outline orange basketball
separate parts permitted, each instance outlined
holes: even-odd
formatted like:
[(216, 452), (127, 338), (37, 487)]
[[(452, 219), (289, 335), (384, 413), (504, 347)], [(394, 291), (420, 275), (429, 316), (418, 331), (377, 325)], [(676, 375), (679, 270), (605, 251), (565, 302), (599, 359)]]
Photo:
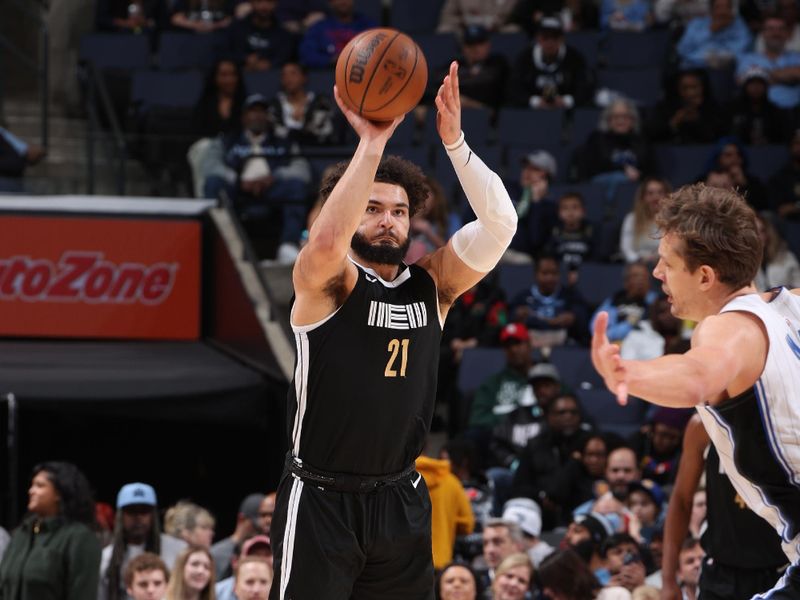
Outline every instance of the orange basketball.
[(336, 65), (336, 84), (342, 100), (355, 112), (368, 119), (376, 121), (387, 121), (406, 113), (418, 104), (426, 88), (428, 72), (425, 57), (415, 42), (405, 34), (390, 28), (375, 28), (363, 32), (352, 39), (341, 52)]

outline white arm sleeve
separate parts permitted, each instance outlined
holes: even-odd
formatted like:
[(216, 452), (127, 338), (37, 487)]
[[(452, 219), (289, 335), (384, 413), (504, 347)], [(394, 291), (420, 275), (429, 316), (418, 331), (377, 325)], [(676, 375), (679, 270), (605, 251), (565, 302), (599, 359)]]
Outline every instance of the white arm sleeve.
[(488, 272), (494, 268), (511, 242), (517, 226), (517, 214), (509, 195), (498, 175), (491, 170), (467, 145), (462, 131), (458, 141), (451, 145), (445, 145), (449, 157), (470, 205), (477, 216), (477, 220), (467, 224), (456, 232), (452, 238), (453, 248), (461, 260), (470, 268), (479, 272)]

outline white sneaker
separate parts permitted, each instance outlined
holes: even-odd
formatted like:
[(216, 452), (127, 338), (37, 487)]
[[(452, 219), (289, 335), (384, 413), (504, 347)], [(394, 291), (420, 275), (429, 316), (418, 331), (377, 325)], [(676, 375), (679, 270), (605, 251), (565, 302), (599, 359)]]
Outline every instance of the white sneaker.
[(276, 255), (276, 259), (279, 264), (293, 264), (296, 260), (299, 253), (299, 249), (297, 245), (289, 242), (283, 242), (278, 248)]

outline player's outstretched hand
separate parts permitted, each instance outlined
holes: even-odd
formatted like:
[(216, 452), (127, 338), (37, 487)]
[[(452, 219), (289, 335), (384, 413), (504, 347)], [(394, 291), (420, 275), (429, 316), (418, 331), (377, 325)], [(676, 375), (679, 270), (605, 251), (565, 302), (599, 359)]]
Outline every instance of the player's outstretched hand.
[(459, 140), (461, 129), (461, 107), (458, 76), (458, 63), (454, 61), (450, 64), (449, 73), (445, 77), (435, 99), (435, 103), (437, 110), (436, 126), (442, 141), (446, 144), (452, 144)]
[(620, 349), (618, 345), (610, 343), (607, 336), (608, 312), (600, 312), (595, 321), (591, 349), (591, 355), (594, 366), (598, 372), (603, 378), (606, 385), (611, 392), (615, 394), (620, 405), (626, 405), (628, 392), (627, 385), (627, 374), (624, 363), (620, 356)]
[(361, 116), (352, 110), (344, 103), (339, 94), (337, 86), (334, 86), (334, 97), (340, 109), (348, 121), (360, 138), (366, 141), (380, 141), (387, 142), (397, 127), (405, 117), (405, 115), (400, 116), (391, 121), (372, 121)]

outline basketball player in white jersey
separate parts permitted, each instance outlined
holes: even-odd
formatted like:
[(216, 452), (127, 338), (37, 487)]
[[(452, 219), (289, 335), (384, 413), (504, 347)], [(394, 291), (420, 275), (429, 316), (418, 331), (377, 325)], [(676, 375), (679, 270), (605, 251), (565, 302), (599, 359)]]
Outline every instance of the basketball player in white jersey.
[(669, 355), (650, 361), (622, 361), (617, 345), (610, 344), (606, 335), (607, 316), (601, 314), (596, 321), (592, 347), (593, 364), (622, 404), (630, 394), (663, 406), (696, 408), (735, 489), (752, 510), (771, 523), (781, 537), (783, 549), (792, 565), (769, 593), (769, 599), (800, 599), (800, 391), (800, 335), (795, 324), (759, 295), (752, 283), (762, 256), (762, 245), (757, 231), (755, 214), (735, 191), (712, 188), (699, 184), (682, 188), (665, 199), (656, 221), (663, 234), (659, 247), (659, 259), (654, 272), (670, 302), (673, 316), (698, 322), (689, 351), (682, 355)]

